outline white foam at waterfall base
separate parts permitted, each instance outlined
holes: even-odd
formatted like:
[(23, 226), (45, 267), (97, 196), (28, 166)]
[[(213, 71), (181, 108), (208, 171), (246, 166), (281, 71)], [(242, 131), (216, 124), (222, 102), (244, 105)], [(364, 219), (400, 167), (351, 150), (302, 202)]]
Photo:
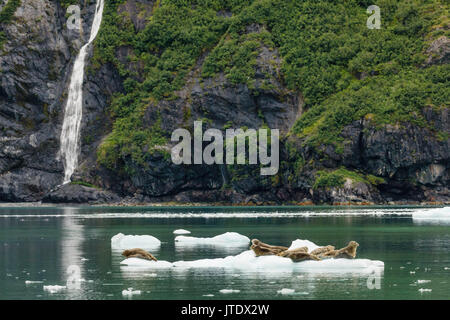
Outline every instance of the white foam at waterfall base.
[[(257, 257), (252, 250), (248, 250), (236, 255), (223, 258), (207, 259), (203, 259), (192, 261), (179, 261), (172, 263), (165, 261), (157, 262), (138, 259), (126, 259), (120, 263), (124, 266), (143, 268), (159, 268), (190, 269), (205, 269), (218, 268), (260, 272), (284, 272), (299, 271), (311, 273), (317, 272), (334, 273), (346, 273), (350, 272), (365, 273), (369, 274), (375, 272), (373, 270), (384, 271), (384, 264), (382, 261), (365, 259), (328, 259), (320, 261), (311, 261), (293, 262), (291, 259), (277, 256), (263, 256)], [(312, 242), (307, 240), (296, 240), (292, 242), (291, 249), (306, 246), (311, 249), (319, 247)]]
[(202, 238), (183, 236), (177, 236), (175, 239), (176, 245), (182, 245), (191, 246), (200, 245), (223, 246), (228, 246), (226, 247), (235, 246), (246, 246), (250, 244), (250, 239), (245, 236), (235, 232), (228, 232), (214, 237), (208, 238)]
[(158, 239), (150, 235), (125, 235), (120, 233), (111, 238), (111, 248), (114, 250), (122, 250), (138, 248), (147, 249), (158, 249), (161, 245), (161, 241)]
[(98, 33), (102, 19), (104, 4), (104, 0), (97, 0), (96, 9), (89, 40), (80, 50), (74, 64), (69, 86), (68, 99), (65, 107), (64, 118), (60, 140), (60, 155), (64, 162), (65, 174), (64, 183), (70, 182), (71, 177), (78, 164), (79, 139), (83, 104), (83, 92), (84, 70), (88, 46), (95, 40)]

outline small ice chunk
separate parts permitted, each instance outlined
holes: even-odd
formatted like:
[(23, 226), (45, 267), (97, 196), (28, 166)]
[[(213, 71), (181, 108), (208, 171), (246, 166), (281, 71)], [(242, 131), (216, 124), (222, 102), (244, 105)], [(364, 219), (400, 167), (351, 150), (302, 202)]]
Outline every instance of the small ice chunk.
[(182, 229), (178, 229), (178, 230), (173, 231), (173, 234), (180, 235), (191, 234), (191, 232), (187, 230)]
[(141, 291), (139, 290), (133, 290), (133, 288), (128, 288), (128, 290), (123, 290), (122, 293), (123, 296), (127, 296), (130, 297), (134, 295), (140, 295), (141, 293)]
[(43, 286), (43, 290), (48, 292), (52, 294), (55, 293), (57, 293), (66, 289), (68, 287), (64, 286), (54, 285), (49, 285), (47, 286)]
[(175, 239), (176, 245), (205, 245), (220, 246), (235, 247), (244, 246), (248, 246), (250, 242), (249, 238), (245, 236), (235, 232), (228, 232), (214, 237), (208, 238), (202, 238), (183, 236), (177, 236)]
[(292, 289), (284, 288), (282, 289), (277, 291), (278, 294), (287, 295), (291, 295), (295, 293), (295, 289)]
[(125, 235), (120, 233), (111, 238), (111, 245), (112, 249), (121, 250), (131, 249), (135, 248), (150, 249), (157, 249), (161, 246), (161, 241), (153, 236), (147, 235)]
[(214, 294), (204, 294), (206, 295), (202, 295), (205, 297), (214, 297)]
[(42, 281), (35, 281), (27, 280), (26, 279), (25, 284), (39, 284), (44, 282)]
[(151, 273), (149, 274), (144, 274), (144, 276), (149, 277), (157, 277), (157, 274), (155, 273)]
[(220, 290), (220, 293), (225, 294), (239, 293), (241, 291), (239, 290), (227, 289), (224, 289)]
[(429, 283), (432, 281), (430, 280), (417, 280), (417, 282), (415, 283), (420, 284)]
[(432, 289), (428, 289), (420, 288), (418, 291), (421, 293), (428, 292), (432, 292)]

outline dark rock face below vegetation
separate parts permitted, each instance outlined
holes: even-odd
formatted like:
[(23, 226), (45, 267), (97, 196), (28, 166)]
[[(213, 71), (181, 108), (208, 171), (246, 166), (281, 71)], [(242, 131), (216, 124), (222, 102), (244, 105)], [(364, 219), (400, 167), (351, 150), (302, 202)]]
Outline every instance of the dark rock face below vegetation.
[[(363, 67), (375, 58), (367, 52), (327, 69), (323, 66), (340, 54), (341, 61), (353, 52), (348, 47), (334, 52), (334, 56), (326, 56), (333, 47), (328, 37), (316, 39), (314, 35), (306, 38), (324, 42), (317, 46), (287, 53), (281, 42), (289, 38), (286, 30), (276, 42), (270, 39), (272, 33), (285, 28), (285, 23), (253, 21), (243, 26), (226, 24), (242, 11), (220, 8), (212, 17), (220, 22), (206, 38), (216, 38), (199, 49), (193, 59), (179, 48), (164, 48), (177, 37), (176, 45), (190, 42), (183, 37), (191, 34), (176, 31), (161, 40), (158, 27), (165, 31), (165, 20), (157, 17), (149, 22), (160, 1), (132, 0), (117, 1), (117, 17), (105, 10), (121, 27), (115, 31), (133, 32), (142, 43), (118, 41), (117, 47), (101, 47), (110, 42), (111, 33), (103, 35), (106, 39), (89, 52), (85, 76), (79, 164), (70, 184), (62, 185), (64, 169), (59, 154), (59, 139), (71, 70), (77, 51), (86, 39), (92, 19), (95, 1), (82, 7), (84, 40), (65, 27), (65, 11), (63, 5), (77, 1), (23, 0), (11, 22), (0, 24), (0, 202), (35, 202), (91, 204), (210, 203), (241, 205), (285, 204), (323, 204), (450, 203), (450, 130), (448, 101), (435, 103), (427, 95), (419, 109), (411, 108), (406, 116), (395, 122), (376, 122), (370, 113), (354, 119), (343, 119), (334, 144), (327, 141), (311, 142), (310, 137), (318, 132), (326, 108), (320, 95), (331, 95), (351, 82), (368, 83), (381, 73), (373, 66)], [(274, 176), (261, 176), (257, 165), (174, 165), (170, 159), (171, 133), (179, 127), (192, 131), (194, 121), (203, 121), (203, 129), (216, 128), (224, 132), (228, 128), (275, 128), (281, 131), (279, 173)], [(441, 35), (423, 47), (423, 62), (410, 64), (421, 71), (441, 67), (447, 73), (450, 54), (449, 37)], [(325, 59), (311, 64), (311, 75), (302, 66), (312, 61), (303, 54), (328, 46), (332, 48), (316, 55)], [(382, 61), (379, 69), (394, 79), (398, 73), (396, 61)], [(299, 133), (295, 127), (302, 118), (314, 119)], [(125, 127), (140, 123), (117, 138), (118, 123)], [(329, 89), (324, 83), (337, 74), (344, 75)], [(97, 52), (110, 54), (108, 58), (98, 59)], [(175, 65), (184, 63), (188, 66), (180, 72)], [(448, 88), (441, 86), (442, 96), (448, 95)], [(132, 134), (139, 143), (125, 139)], [(204, 15), (201, 22), (206, 24), (210, 16)], [(146, 89), (156, 96), (142, 94)], [(108, 143), (113, 146), (102, 153)], [(319, 73), (331, 77), (324, 80)], [(128, 25), (121, 19), (129, 18)], [(147, 23), (156, 23), (148, 29)], [(183, 77), (175, 78), (178, 71)], [(299, 61), (300, 67), (291, 61)]]
[(115, 203), (119, 202), (120, 198), (113, 193), (86, 186), (74, 184), (65, 184), (67, 185), (60, 186), (48, 193), (42, 200), (43, 202), (56, 203), (93, 204), (111, 203)]

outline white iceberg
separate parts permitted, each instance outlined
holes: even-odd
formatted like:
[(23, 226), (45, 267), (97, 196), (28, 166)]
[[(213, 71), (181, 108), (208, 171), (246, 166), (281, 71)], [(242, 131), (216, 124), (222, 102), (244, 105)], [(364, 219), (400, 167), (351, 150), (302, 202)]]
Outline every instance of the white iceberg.
[(282, 289), (277, 291), (278, 294), (285, 295), (291, 295), (295, 293), (295, 289), (292, 289), (284, 288)]
[(240, 293), (240, 290), (227, 289), (223, 289), (219, 291), (221, 292), (219, 293), (225, 294)]
[(249, 250), (235, 256), (229, 256), (225, 258), (207, 259), (192, 261), (182, 261), (174, 262), (173, 266), (177, 268), (197, 268), (225, 268), (238, 269), (250, 271), (275, 272), (297, 271), (310, 272), (330, 272), (334, 273), (351, 272), (358, 272), (371, 273), (375, 269), (384, 269), (384, 263), (381, 261), (375, 261), (367, 259), (328, 259), (320, 261), (315, 261), (311, 260), (299, 262), (293, 262), (291, 259), (277, 256), (264, 256), (256, 257), (253, 251)]
[(123, 290), (122, 293), (123, 296), (127, 296), (130, 297), (134, 295), (140, 295), (141, 293), (141, 291), (139, 290), (133, 290), (133, 288), (128, 288), (128, 290)]
[(417, 223), (439, 223), (450, 224), (450, 207), (442, 207), (444, 208), (424, 209), (420, 209), (412, 213), (412, 217), (414, 222)]
[[(173, 263), (165, 261), (152, 261), (134, 258), (126, 259), (120, 263), (128, 268), (134, 268), (165, 269), (172, 268), (177, 271), (192, 269), (210, 269), (219, 268), (231, 270), (239, 270), (268, 273), (279, 272), (289, 272), (298, 271), (312, 273), (331, 273), (335, 274), (350, 273), (360, 273), (369, 274), (375, 271), (384, 272), (384, 262), (376, 260), (362, 259), (325, 259), (321, 261), (307, 260), (308, 261), (294, 262), (288, 258), (276, 256), (263, 256), (257, 257), (252, 250), (248, 250), (236, 255), (231, 255), (224, 258), (204, 259), (189, 261), (177, 261)], [(292, 242), (290, 249), (307, 246), (310, 252), (319, 246), (308, 240), (296, 240)]]
[(180, 229), (173, 231), (173, 234), (180, 235), (191, 234), (191, 232), (187, 230), (183, 229)]
[(175, 239), (175, 245), (190, 246), (204, 245), (234, 247), (248, 246), (250, 242), (249, 238), (245, 236), (235, 232), (228, 232), (214, 237), (208, 238), (202, 238), (183, 236), (177, 236)]
[(125, 235), (120, 233), (111, 238), (111, 248), (114, 250), (122, 250), (138, 248), (147, 249), (158, 249), (161, 245), (161, 241), (153, 236), (147, 235)]

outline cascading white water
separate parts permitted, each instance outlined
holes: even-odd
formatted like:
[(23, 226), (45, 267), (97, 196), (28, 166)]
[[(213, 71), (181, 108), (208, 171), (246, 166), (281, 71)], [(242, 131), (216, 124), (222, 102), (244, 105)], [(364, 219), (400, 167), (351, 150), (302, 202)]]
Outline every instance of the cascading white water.
[(70, 81), (67, 105), (66, 103), (63, 125), (60, 140), (60, 155), (64, 162), (65, 173), (64, 184), (69, 183), (72, 175), (78, 164), (79, 143), (80, 129), (82, 116), (83, 98), (83, 85), (85, 61), (88, 47), (95, 39), (98, 33), (102, 19), (104, 4), (104, 0), (97, 0), (95, 15), (92, 26), (89, 40), (81, 49), (75, 61)]

